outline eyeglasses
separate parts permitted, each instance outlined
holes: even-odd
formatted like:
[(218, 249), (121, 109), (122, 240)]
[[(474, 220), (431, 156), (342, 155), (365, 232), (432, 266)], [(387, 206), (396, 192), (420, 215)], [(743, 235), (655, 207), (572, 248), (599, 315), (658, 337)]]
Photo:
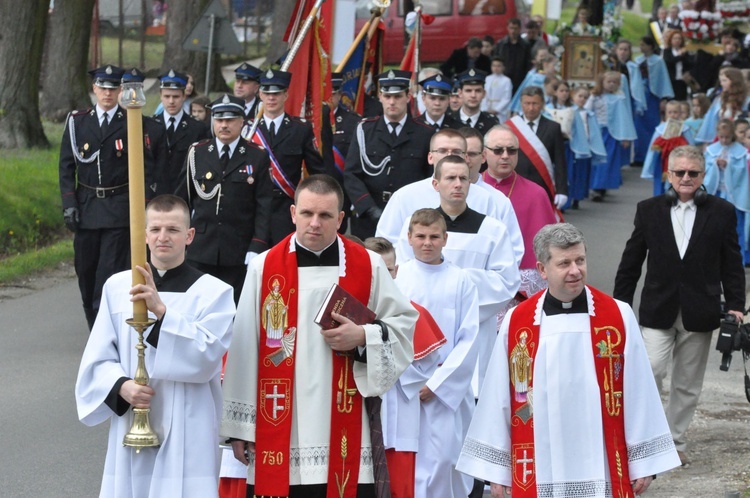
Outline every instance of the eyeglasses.
[(683, 178), (686, 174), (691, 178), (697, 178), (700, 174), (704, 173), (702, 171), (686, 170), (669, 170), (670, 172), (679, 178)]
[(500, 156), (506, 153), (510, 156), (513, 156), (517, 154), (519, 150), (517, 147), (501, 147), (491, 148), (485, 146), (485, 148), (492, 152), (495, 156)]
[(478, 157), (482, 155), (482, 152), (469, 151), (465, 154), (469, 157), (471, 158), (475, 158)]
[(430, 150), (430, 152), (442, 155), (450, 155), (463, 156), (467, 153), (465, 151), (458, 149), (452, 149), (440, 148), (438, 149)]

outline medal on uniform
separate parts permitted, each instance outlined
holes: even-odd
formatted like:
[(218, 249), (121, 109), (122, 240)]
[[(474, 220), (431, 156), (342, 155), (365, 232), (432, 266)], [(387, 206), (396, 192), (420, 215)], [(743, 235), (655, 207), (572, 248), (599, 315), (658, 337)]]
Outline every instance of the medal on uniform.
[(247, 179), (247, 183), (251, 185), (254, 183), (254, 179), (252, 175), (254, 171), (253, 166), (249, 164), (248, 164), (243, 172), (246, 172), (248, 176)]
[(118, 156), (116, 157), (122, 157), (123, 143), (122, 139), (117, 139), (115, 142), (115, 147), (117, 151), (116, 155)]
[(144, 134), (144, 138), (146, 147), (149, 149), (150, 149), (150, 138), (148, 134)]
[(207, 180), (211, 180), (213, 176), (212, 172), (210, 171), (206, 173), (205, 177)]

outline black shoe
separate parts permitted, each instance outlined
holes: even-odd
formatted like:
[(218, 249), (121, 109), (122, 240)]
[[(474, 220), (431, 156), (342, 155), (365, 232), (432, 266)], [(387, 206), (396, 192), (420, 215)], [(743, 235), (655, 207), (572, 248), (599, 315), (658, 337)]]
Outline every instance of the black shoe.
[(591, 195), (591, 201), (594, 202), (603, 202), (603, 195), (598, 191), (594, 191)]
[(578, 200), (574, 200), (572, 203), (571, 208), (575, 210), (578, 210), (579, 208), (579, 202)]

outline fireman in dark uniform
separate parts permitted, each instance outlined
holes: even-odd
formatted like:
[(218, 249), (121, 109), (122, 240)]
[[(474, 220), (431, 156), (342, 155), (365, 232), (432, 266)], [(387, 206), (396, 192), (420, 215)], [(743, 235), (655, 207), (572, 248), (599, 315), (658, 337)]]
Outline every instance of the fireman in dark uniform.
[(465, 126), (472, 127), (484, 135), (494, 126), (499, 124), (497, 117), (486, 112), (480, 110), (482, 101), (485, 95), (485, 91), (484, 86), (487, 73), (483, 71), (475, 69), (470, 69), (461, 73), (457, 76), (460, 86), (460, 94), (462, 102), (462, 106), (458, 111), (453, 113), (452, 117), (460, 121)]
[[(88, 72), (93, 78), (93, 89), (97, 102), (95, 107), (71, 112), (67, 118), (59, 156), (59, 178), (65, 224), (74, 234), (74, 263), (87, 324), (91, 329), (96, 318), (104, 282), (113, 274), (130, 268), (128, 146), (126, 110), (117, 105), (124, 70), (109, 64)], [(156, 159), (152, 148), (154, 144), (144, 124), (144, 145), (146, 200), (150, 199), (154, 192), (147, 186), (152, 185)]]
[(168, 73), (159, 76), (160, 84), (160, 96), (165, 112), (154, 117), (154, 121), (165, 129), (167, 153), (167, 164), (161, 173), (161, 177), (157, 179), (157, 194), (174, 193), (180, 181), (180, 174), (190, 145), (197, 142), (212, 137), (209, 128), (202, 122), (196, 120), (183, 111), (183, 104), (185, 100), (185, 90), (187, 83), (188, 76), (170, 69)]
[(215, 138), (201, 141), (190, 147), (176, 194), (187, 201), (192, 213), (190, 226), (195, 228), (195, 237), (187, 252), (187, 261), (195, 268), (216, 277), (233, 286), (235, 301), (238, 302), (246, 272), (246, 266), (253, 255), (268, 249), (265, 241), (256, 241), (253, 236), (257, 231), (266, 232), (270, 207), (268, 170), (269, 160), (267, 152), (260, 147), (243, 139), (240, 135), (244, 121), (244, 103), (242, 99), (225, 94), (210, 105)]
[(422, 87), (422, 98), (426, 111), (415, 119), (419, 123), (425, 124), (433, 128), (436, 132), (444, 128), (457, 129), (465, 126), (456, 120), (448, 113), (449, 109), (449, 101), (451, 93), (453, 80), (442, 75), (438, 74), (429, 77), (419, 82)]
[[(323, 158), (319, 152), (311, 124), (300, 118), (285, 113), (284, 107), (288, 97), (287, 91), (292, 77), (292, 73), (270, 69), (261, 76), (260, 97), (263, 103), (263, 115), (257, 128), (264, 136), (276, 161), (293, 188), (301, 181), (303, 160), (308, 174), (332, 173), (324, 164)], [(295, 230), (291, 217), (290, 210), (293, 201), (293, 193), (284, 190), (273, 182), (271, 193), (272, 198), (268, 230), (266, 234), (256, 233), (257, 238), (264, 238), (273, 246)], [(246, 126), (243, 134), (247, 133), (251, 126)]]
[(258, 92), (260, 85), (260, 78), (262, 71), (258, 68), (250, 64), (244, 62), (235, 69), (235, 82), (233, 91), (235, 96), (244, 100), (244, 116), (245, 120), (252, 120), (256, 115), (260, 100), (258, 96)]
[[(349, 109), (342, 101), (341, 87), (343, 83), (343, 74), (338, 72), (331, 73), (332, 90), (331, 101), (333, 109), (333, 118), (332, 129), (333, 133), (332, 146), (336, 178), (340, 181), (343, 190), (343, 173), (349, 147), (355, 135), (356, 128), (362, 117), (354, 111)], [(338, 230), (342, 233), (346, 232), (351, 214), (351, 202), (345, 192), (344, 205), (345, 218)]]
[(409, 100), (410, 72), (406, 71), (391, 70), (378, 76), (380, 88), (380, 98), (384, 111), (383, 116), (363, 120), (358, 126), (348, 152), (344, 172), (345, 189), (354, 205), (356, 217), (352, 219), (352, 234), (364, 239), (373, 236), (382, 211), (393, 192), (410, 183), (429, 177), (432, 173), (432, 168), (428, 162), (429, 146), (434, 129), (416, 122), (407, 115), (407, 108)]

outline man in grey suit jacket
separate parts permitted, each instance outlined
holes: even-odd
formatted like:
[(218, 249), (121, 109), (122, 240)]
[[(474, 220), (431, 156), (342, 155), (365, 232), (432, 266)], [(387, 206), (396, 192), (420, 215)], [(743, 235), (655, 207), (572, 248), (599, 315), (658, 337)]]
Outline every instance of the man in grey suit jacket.
[(741, 321), (745, 304), (745, 277), (736, 228), (737, 221), (734, 207), (724, 200), (707, 194), (701, 187), (705, 172), (704, 156), (697, 147), (685, 146), (675, 149), (669, 157), (668, 176), (672, 188), (665, 194), (638, 203), (632, 235), (626, 246), (618, 269), (613, 296), (631, 305), (644, 259), (648, 258), (645, 280), (639, 310), (639, 320), (657, 385), (660, 390), (671, 361), (671, 385), (666, 413), (674, 442), (683, 464), (687, 463), (685, 434), (695, 412), (702, 386), (713, 330), (719, 327), (722, 316), (721, 295), (723, 290), (727, 311)]

